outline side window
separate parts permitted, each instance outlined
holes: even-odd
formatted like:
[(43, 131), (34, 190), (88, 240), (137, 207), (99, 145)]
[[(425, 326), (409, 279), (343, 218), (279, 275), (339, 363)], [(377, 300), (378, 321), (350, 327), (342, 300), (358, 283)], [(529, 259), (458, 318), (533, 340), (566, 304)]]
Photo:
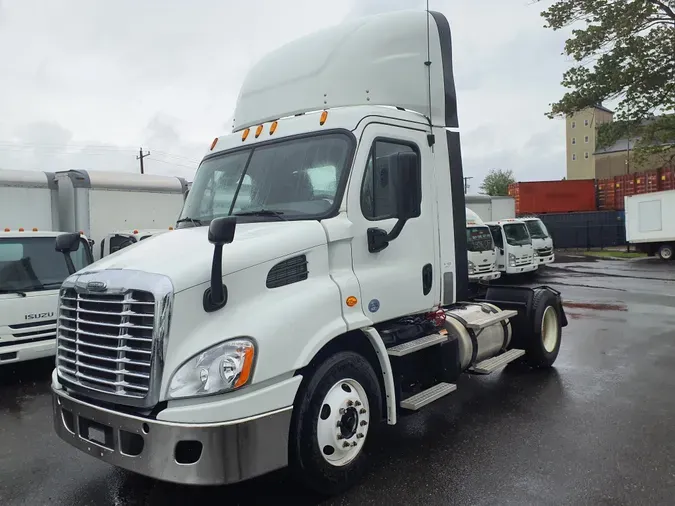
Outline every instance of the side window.
[(503, 242), (501, 230), (501, 227), (497, 226), (489, 226), (495, 245), (499, 248), (503, 248)]
[(371, 149), (363, 179), (361, 190), (361, 208), (365, 218), (372, 221), (376, 221), (395, 218), (397, 205), (396, 198), (396, 181), (392, 180), (392, 169), (399, 153), (414, 154), (419, 164), (419, 152), (411, 145), (394, 141), (376, 140)]

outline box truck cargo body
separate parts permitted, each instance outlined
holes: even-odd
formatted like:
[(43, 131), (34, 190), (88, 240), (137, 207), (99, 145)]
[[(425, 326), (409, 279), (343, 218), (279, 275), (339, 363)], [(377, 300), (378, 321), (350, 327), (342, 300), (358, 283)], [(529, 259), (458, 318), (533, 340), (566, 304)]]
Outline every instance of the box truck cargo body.
[(0, 170), (0, 230), (7, 228), (14, 230), (21, 228), (28, 230), (35, 228), (39, 230), (58, 230), (57, 184), (53, 173), (37, 171)]
[(101, 256), (100, 244), (113, 230), (126, 229), (167, 229), (175, 223), (182, 208), (188, 183), (180, 177), (161, 176), (99, 171), (70, 170), (56, 173), (58, 183), (59, 209), (62, 230), (81, 230), (97, 245), (93, 249), (96, 260)]
[(673, 260), (675, 249), (675, 190), (665, 191), (625, 197), (625, 216), (626, 238), (629, 243), (636, 245), (638, 249), (651, 255), (657, 255), (664, 260)]
[(515, 201), (512, 197), (502, 196), (474, 195), (465, 196), (466, 207), (478, 215), (483, 222), (493, 221), (497, 221), (516, 217)]

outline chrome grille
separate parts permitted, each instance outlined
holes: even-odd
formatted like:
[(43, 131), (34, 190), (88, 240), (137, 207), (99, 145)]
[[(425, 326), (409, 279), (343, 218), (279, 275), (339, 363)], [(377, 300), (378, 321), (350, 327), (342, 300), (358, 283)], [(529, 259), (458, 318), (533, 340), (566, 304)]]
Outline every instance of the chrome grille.
[(546, 257), (551, 255), (553, 251), (552, 248), (541, 248), (537, 250), (539, 256)]
[(153, 362), (153, 333), (155, 326), (155, 297), (150, 291), (130, 290), (122, 294), (82, 293), (74, 288), (66, 288), (61, 290), (58, 323), (56, 364), (60, 378), (77, 386), (112, 395), (140, 399), (145, 398), (150, 393)]
[(516, 259), (516, 266), (521, 266), (531, 264), (533, 261), (533, 256), (529, 255), (526, 255)]
[(483, 264), (485, 265), (480, 265), (476, 266), (476, 272), (479, 273), (483, 273), (490, 272), (493, 268), (493, 264)]

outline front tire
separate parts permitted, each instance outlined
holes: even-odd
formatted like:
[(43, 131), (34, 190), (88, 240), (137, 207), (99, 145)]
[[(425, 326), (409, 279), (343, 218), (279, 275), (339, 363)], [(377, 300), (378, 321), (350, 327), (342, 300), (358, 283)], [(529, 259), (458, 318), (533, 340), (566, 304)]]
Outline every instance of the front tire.
[(668, 261), (672, 260), (674, 255), (673, 246), (669, 244), (664, 244), (666, 245), (661, 245), (658, 250), (658, 255), (661, 260)]
[(365, 445), (380, 419), (382, 400), (378, 378), (369, 362), (362, 355), (352, 352), (340, 352), (330, 357), (320, 364), (303, 383), (297, 395), (292, 417), (289, 444), (289, 465), (295, 478), (307, 487), (320, 493), (330, 495), (340, 493), (353, 485), (362, 478), (366, 469)]
[(532, 311), (533, 317), (533, 326), (530, 333), (526, 338), (525, 346), (526, 352), (525, 358), (528, 364), (534, 367), (543, 368), (550, 368), (557, 358), (561, 344), (562, 330), (562, 316), (556, 295), (548, 290), (543, 289), (535, 292)]

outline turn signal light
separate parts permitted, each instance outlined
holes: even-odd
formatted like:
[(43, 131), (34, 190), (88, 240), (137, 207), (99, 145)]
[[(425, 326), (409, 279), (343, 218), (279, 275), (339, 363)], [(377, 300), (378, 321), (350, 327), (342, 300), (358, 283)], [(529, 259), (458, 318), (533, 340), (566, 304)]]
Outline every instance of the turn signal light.
[(212, 142), (210, 148), (211, 152), (214, 149), (218, 141), (218, 140), (217, 136)]

